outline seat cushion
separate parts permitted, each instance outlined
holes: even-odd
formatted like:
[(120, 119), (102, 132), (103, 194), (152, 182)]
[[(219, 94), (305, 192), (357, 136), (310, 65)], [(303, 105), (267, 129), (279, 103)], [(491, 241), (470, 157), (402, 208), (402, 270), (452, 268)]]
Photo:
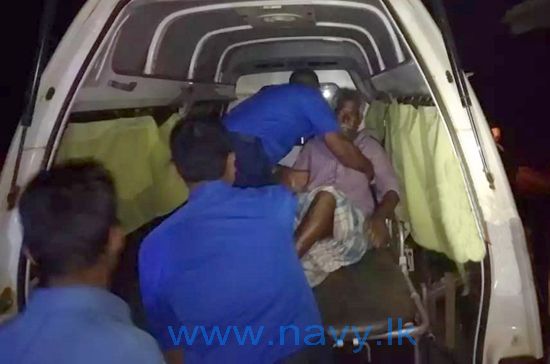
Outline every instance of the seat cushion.
[[(369, 337), (386, 333), (388, 332), (388, 318), (392, 318), (394, 331), (397, 327), (397, 320), (401, 318), (403, 325), (414, 321), (415, 307), (405, 280), (401, 271), (390, 249), (368, 251), (360, 262), (340, 269), (332, 274), (320, 285), (313, 290), (315, 294), (322, 316), (325, 327), (330, 327), (338, 333), (342, 332), (343, 328), (347, 326), (354, 326), (363, 332), (372, 327)], [(348, 339), (353, 338), (354, 334), (348, 329), (344, 337)]]

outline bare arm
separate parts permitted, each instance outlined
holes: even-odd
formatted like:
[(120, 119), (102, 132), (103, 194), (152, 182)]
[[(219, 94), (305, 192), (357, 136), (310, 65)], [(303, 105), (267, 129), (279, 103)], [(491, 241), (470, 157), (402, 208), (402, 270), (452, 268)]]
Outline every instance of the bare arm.
[(309, 180), (309, 172), (306, 170), (301, 170), (284, 166), (277, 166), (275, 175), (278, 182), (286, 186), (291, 190), (297, 193), (305, 191)]
[(383, 197), (370, 219), (366, 221), (365, 229), (370, 240), (375, 248), (385, 247), (390, 242), (390, 236), (386, 226), (386, 219), (392, 218), (396, 207), (400, 200), (398, 193), (390, 189)]
[(373, 217), (380, 218), (384, 220), (392, 218), (395, 210), (400, 200), (399, 196), (396, 191), (391, 190), (386, 193), (380, 202), (373, 215)]
[(373, 180), (374, 176), (374, 171), (373, 166), (369, 159), (365, 157), (361, 151), (351, 142), (340, 133), (333, 132), (325, 134), (324, 140), (328, 148), (345, 167), (352, 168), (365, 174), (369, 180)]
[(307, 188), (310, 175), (309, 171), (310, 169), (312, 150), (312, 142), (308, 142), (301, 150), (293, 166), (294, 167), (286, 167), (281, 165), (277, 165), (275, 174), (278, 182), (288, 187), (288, 188), (296, 193), (304, 192)]

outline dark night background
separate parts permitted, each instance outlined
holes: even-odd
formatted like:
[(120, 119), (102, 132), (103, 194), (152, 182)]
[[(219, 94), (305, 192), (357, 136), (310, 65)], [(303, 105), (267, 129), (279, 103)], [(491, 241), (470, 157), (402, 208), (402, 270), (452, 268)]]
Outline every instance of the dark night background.
[[(503, 134), (507, 158), (520, 165), (548, 171), (544, 179), (548, 184), (550, 170), (550, 29), (541, 29), (518, 35), (512, 35), (502, 20), (507, 11), (524, 0), (442, 0), (446, 6), (465, 71), (475, 73), (470, 79), (489, 121), (500, 126)], [(24, 0), (19, 2), (3, 1), (1, 28), (2, 42), (0, 88), (0, 167), (10, 144), (12, 135), (25, 103), (25, 91), (28, 87), (38, 38), (38, 28), (42, 3), (48, 0)], [(548, 299), (548, 268), (550, 264), (550, 190), (546, 190), (546, 196), (537, 195), (527, 198), (518, 198), (520, 213), (530, 236), (532, 254), (541, 303)], [(59, 0), (59, 7), (53, 33), (50, 40), (50, 49), (55, 47), (75, 15), (86, 0)], [(541, 310), (547, 318), (544, 307), (549, 307), (546, 303), (541, 305)], [(548, 319), (542, 322), (546, 328), (550, 328)]]
[[(548, 136), (550, 132), (549, 102), (550, 68), (550, 30), (536, 30), (517, 36), (511, 35), (506, 25), (501, 20), (507, 10), (522, 1), (518, 0), (445, 0), (465, 70), (476, 73), (471, 80), (488, 118), (502, 126), (506, 145), (522, 164), (528, 164), (543, 168), (550, 166), (550, 143)], [(38, 25), (42, 0), (34, 0), (25, 2), (12, 3), (3, 12), (4, 18), (2, 22), (5, 50), (2, 56), (4, 65), (0, 88), (2, 104), (2, 130), (0, 134), (0, 159), (5, 153), (11, 140), (11, 134), (22, 110), (37, 42)], [(51, 41), (52, 48), (57, 43), (72, 19), (85, 0), (61, 0)]]

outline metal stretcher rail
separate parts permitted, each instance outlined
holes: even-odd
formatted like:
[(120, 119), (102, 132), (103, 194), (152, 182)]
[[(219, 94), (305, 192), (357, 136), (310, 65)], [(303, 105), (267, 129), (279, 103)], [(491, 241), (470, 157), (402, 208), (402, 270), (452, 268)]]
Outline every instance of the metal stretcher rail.
[[(414, 338), (416, 342), (415, 348), (415, 364), (420, 364), (420, 359), (419, 338), (428, 331), (430, 323), (429, 315), (424, 305), (423, 300), (414, 285), (410, 277), (405, 254), (405, 235), (402, 221), (397, 223), (398, 227), (399, 249), (399, 265), (405, 281), (410, 291), (410, 297), (415, 305), (420, 317), (420, 324), (410, 329), (409, 335)], [(384, 334), (372, 337), (372, 339), (381, 339), (391, 337), (398, 337), (402, 334), (398, 331), (394, 331)], [(425, 285), (423, 288), (423, 295), (425, 298), (427, 294)], [(390, 231), (392, 231), (391, 226), (391, 219), (390, 222)]]
[[(419, 317), (419, 324), (415, 326), (411, 327), (411, 323), (407, 323), (404, 328), (408, 329), (408, 334), (417, 342), (414, 346), (414, 358), (415, 364), (420, 364), (420, 356), (419, 339), (429, 330), (430, 324), (429, 315), (424, 303), (428, 291), (424, 285), (422, 289), (422, 296), (419, 294), (410, 277), (405, 252), (405, 236), (403, 224), (399, 221), (397, 224), (399, 248), (399, 266), (404, 279), (410, 294), (410, 298), (413, 302)], [(381, 340), (392, 338), (401, 338), (403, 334), (401, 330), (392, 331), (381, 334), (370, 336), (368, 341)], [(345, 341), (339, 340), (333, 345), (336, 347), (343, 347)], [(387, 221), (388, 226), (390, 233), (395, 231), (392, 229), (393, 221)], [(366, 345), (368, 361), (370, 362), (370, 346)], [(359, 344), (357, 339), (353, 339), (353, 345), (357, 346)], [(368, 327), (357, 327), (361, 331), (366, 331)]]

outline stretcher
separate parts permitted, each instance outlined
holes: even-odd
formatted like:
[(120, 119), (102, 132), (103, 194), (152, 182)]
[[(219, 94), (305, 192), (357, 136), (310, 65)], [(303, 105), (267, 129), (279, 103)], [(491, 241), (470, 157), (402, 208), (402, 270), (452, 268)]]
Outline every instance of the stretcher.
[[(355, 332), (350, 329), (353, 325), (363, 338), (368, 331), (368, 342), (378, 344), (382, 341), (399, 336), (403, 337), (403, 332), (399, 332), (398, 320), (401, 320), (402, 326), (417, 343), (414, 347), (415, 357), (415, 364), (420, 363), (420, 351), (418, 343), (421, 336), (429, 330), (429, 318), (424, 301), (410, 278), (405, 249), (405, 236), (403, 224), (399, 223), (392, 239), (398, 251), (397, 255), (392, 248), (379, 249), (367, 251), (361, 261), (353, 265), (342, 268), (330, 275), (324, 282), (314, 289), (315, 294), (321, 313), (326, 332), (330, 332), (333, 338), (338, 338), (333, 345), (337, 347), (343, 347), (345, 343), (359, 346)], [(366, 345), (366, 354), (370, 359), (370, 345)]]

